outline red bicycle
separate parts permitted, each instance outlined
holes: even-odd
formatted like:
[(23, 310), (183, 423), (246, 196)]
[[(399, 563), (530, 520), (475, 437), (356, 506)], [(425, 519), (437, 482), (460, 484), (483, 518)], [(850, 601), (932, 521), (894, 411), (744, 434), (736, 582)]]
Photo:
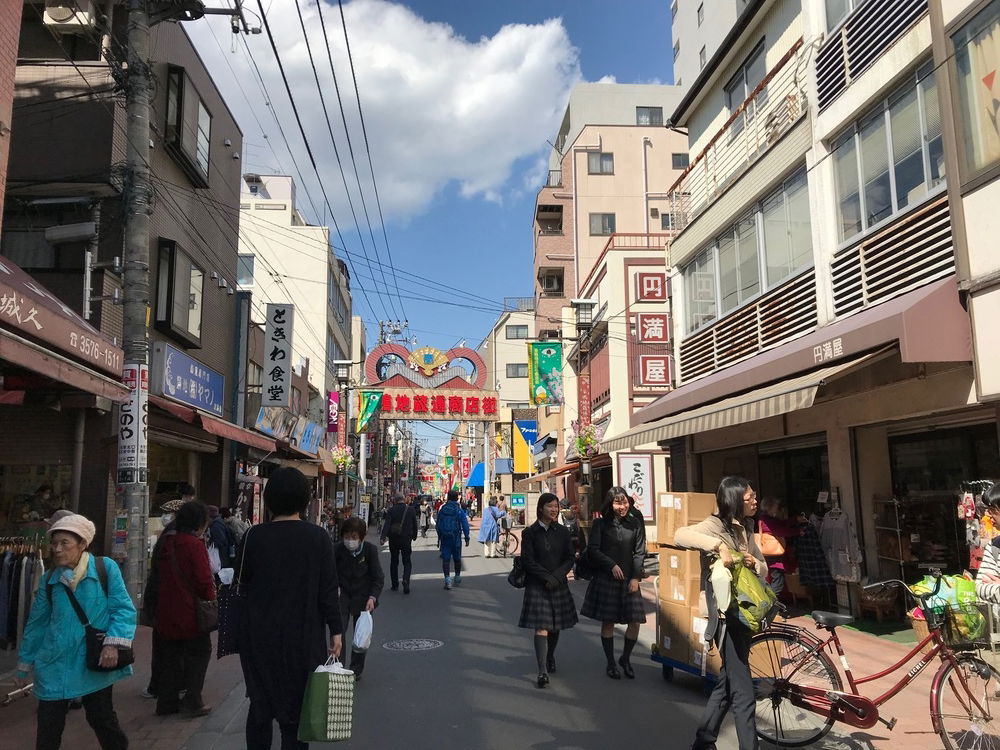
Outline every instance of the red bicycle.
[[(967, 748), (1000, 749), (1000, 673), (977, 655), (975, 642), (985, 623), (975, 604), (944, 607), (930, 604), (941, 588), (941, 572), (935, 569), (936, 587), (929, 594), (915, 595), (902, 581), (894, 580), (876, 584), (865, 588), (899, 585), (918, 603), (925, 615), (930, 633), (899, 662), (876, 674), (854, 678), (836, 629), (853, 621), (849, 616), (819, 611), (811, 613), (818, 629), (829, 631), (825, 640), (800, 627), (777, 623), (753, 639), (749, 660), (756, 691), (758, 736), (781, 747), (800, 747), (810, 745), (826, 735), (837, 721), (864, 730), (880, 722), (891, 730), (897, 719), (882, 717), (880, 707), (911, 684), (936, 657), (940, 663), (930, 688), (930, 717), (933, 728), (948, 750)], [(860, 694), (859, 686), (905, 669), (903, 677), (885, 693), (873, 698)], [(831, 656), (835, 648), (850, 690), (845, 691), (840, 675)], [(916, 662), (907, 669), (906, 665), (916, 658)]]

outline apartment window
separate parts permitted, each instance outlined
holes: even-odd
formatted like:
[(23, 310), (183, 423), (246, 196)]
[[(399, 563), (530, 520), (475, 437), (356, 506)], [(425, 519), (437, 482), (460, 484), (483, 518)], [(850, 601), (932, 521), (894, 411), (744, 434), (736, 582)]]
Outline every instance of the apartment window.
[(680, 40), (675, 40), (673, 47), (673, 61), (676, 62), (679, 56), (680, 52)]
[(831, 30), (842, 22), (863, 0), (825, 0), (827, 31)]
[(672, 161), (672, 168), (676, 170), (681, 170), (686, 169), (689, 165), (689, 153), (672, 153), (671, 157)]
[(677, 0), (672, 0), (670, 7), (671, 13), (671, 17), (672, 21), (676, 17), (678, 9), (678, 4)]
[[(697, 24), (699, 28), (704, 20), (704, 3), (698, 5), (697, 12)], [(704, 48), (701, 49), (704, 51)]]
[(238, 254), (237, 275), (237, 282), (238, 286), (252, 286), (254, 283), (254, 276), (255, 256), (251, 254), (246, 255)]
[(505, 335), (506, 339), (529, 339), (529, 334), (528, 325), (507, 325), (505, 328)]
[(539, 331), (539, 340), (551, 340), (560, 338), (558, 330), (554, 329), (543, 329)]
[(508, 363), (506, 366), (506, 376), (509, 378), (528, 378), (528, 363)]
[(589, 213), (590, 235), (609, 235), (615, 232), (615, 213)]
[(666, 231), (672, 230), (672, 223), (671, 214), (668, 212), (664, 212), (660, 214), (661, 224), (661, 230)]
[(699, 69), (704, 68), (707, 61), (706, 49), (703, 45), (699, 52)]
[(171, 240), (160, 238), (157, 284), (156, 327), (194, 347), (200, 346), (203, 306), (204, 272), (181, 247)]
[(812, 263), (812, 245), (806, 172), (801, 170), (785, 180), (781, 186), (757, 205), (752, 212), (722, 234), (681, 271), (684, 294), (686, 331), (690, 333), (731, 312), (768, 289), (773, 288)]
[[(636, 124), (640, 126), (663, 126), (663, 111), (662, 107), (640, 106), (636, 108)], [(675, 44), (675, 60), (676, 58), (676, 51), (678, 48)]]
[[(725, 102), (730, 112), (736, 111), (751, 95), (763, 80), (766, 74), (765, 50), (763, 40), (750, 54), (724, 88)], [(763, 106), (766, 100), (766, 89), (758, 94), (757, 100), (745, 109), (741, 115), (731, 125), (731, 136), (737, 135), (752, 118), (757, 107)]]
[[(996, 123), (996, 96), (982, 82), (993, 75), (1000, 52), (1000, 2), (994, 0), (952, 36), (957, 77), (956, 86), (959, 113), (956, 118), (959, 140), (959, 157), (964, 179), (975, 177), (1000, 163), (1000, 138)], [(939, 127), (939, 115), (936, 110), (927, 119), (936, 118)]]
[(247, 372), (246, 393), (261, 393), (263, 381), (263, 367), (253, 362), (249, 362), (247, 368)]
[(837, 184), (839, 239), (845, 241), (885, 220), (897, 212), (920, 201), (945, 179), (940, 120), (933, 66), (929, 61), (909, 75), (904, 83), (833, 141), (835, 174)]
[(208, 187), (208, 180), (210, 164), (211, 124), (211, 114), (182, 67), (169, 66), (166, 83), (166, 106), (165, 147), (183, 169), (190, 180), (198, 187)]
[(294, 414), (298, 414), (302, 413), (302, 390), (292, 385), (290, 396), (290, 411)]
[(614, 157), (613, 153), (599, 152), (588, 153), (588, 174), (614, 174)]
[(539, 277), (539, 281), (543, 294), (547, 296), (561, 296), (564, 292), (564, 276), (561, 269), (551, 269), (543, 272)]

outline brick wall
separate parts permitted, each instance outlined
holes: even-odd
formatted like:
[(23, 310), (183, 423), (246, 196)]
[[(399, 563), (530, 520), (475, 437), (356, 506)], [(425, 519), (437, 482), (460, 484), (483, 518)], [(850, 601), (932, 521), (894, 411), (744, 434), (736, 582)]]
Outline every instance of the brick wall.
[(7, 167), (10, 139), (9, 129), (12, 118), (13, 95), (21, 14), (24, 0), (0, 0), (0, 19), (4, 19), (0, 26), (0, 223), (2, 223), (4, 196), (7, 174)]

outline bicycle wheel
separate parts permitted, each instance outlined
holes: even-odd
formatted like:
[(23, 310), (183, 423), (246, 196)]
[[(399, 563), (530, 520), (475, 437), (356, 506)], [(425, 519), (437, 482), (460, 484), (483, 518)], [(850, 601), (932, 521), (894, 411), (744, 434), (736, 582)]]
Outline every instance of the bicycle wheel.
[(517, 536), (508, 531), (507, 536), (506, 549), (512, 557), (516, 554), (519, 547), (519, 542)]
[(798, 687), (805, 686), (835, 691), (843, 689), (840, 676), (828, 657), (821, 652), (808, 653), (808, 648), (815, 642), (796, 633), (776, 631), (766, 631), (752, 640), (748, 661), (756, 693), (756, 723), (758, 737), (782, 747), (798, 747), (810, 745), (828, 733), (836, 719), (812, 711), (804, 701), (796, 697)]
[(954, 750), (973, 748), (985, 750), (1000, 750), (1000, 672), (981, 659), (971, 655), (958, 656), (957, 664), (946, 663), (939, 670), (935, 680), (937, 688), (931, 695), (931, 721), (947, 749)]

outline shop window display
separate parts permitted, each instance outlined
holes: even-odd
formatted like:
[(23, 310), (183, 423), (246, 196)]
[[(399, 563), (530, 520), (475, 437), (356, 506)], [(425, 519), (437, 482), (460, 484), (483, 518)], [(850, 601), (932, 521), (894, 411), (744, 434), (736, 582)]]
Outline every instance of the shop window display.
[(56, 510), (65, 507), (68, 501), (72, 467), (65, 465), (0, 465), (0, 531), (7, 535), (22, 533), (41, 524), (44, 533), (43, 520)]

